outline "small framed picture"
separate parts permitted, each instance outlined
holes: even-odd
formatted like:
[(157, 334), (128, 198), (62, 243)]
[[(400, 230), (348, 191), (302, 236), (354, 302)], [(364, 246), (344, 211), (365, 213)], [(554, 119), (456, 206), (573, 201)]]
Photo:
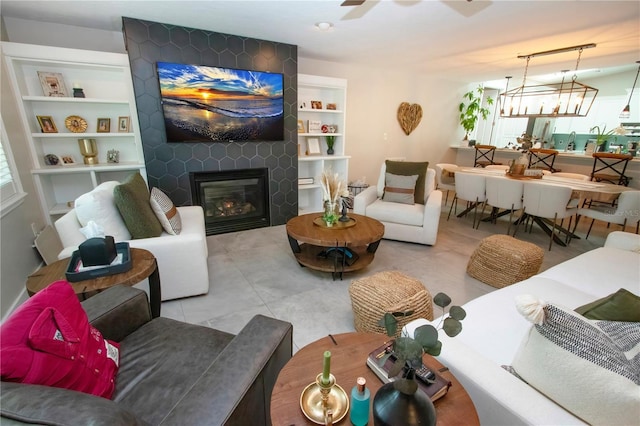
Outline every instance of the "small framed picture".
[(315, 101), (313, 100), (312, 99), (311, 104), (312, 109), (322, 109), (322, 102), (320, 101)]
[(67, 90), (61, 73), (46, 72), (38, 71), (37, 73), (43, 90), (44, 96), (53, 97), (68, 97), (69, 93)]
[(69, 154), (65, 154), (60, 157), (62, 162), (62, 165), (75, 165), (76, 163), (76, 162), (73, 156)]
[(126, 116), (122, 116), (118, 118), (118, 132), (129, 132), (130, 130), (130, 117)]
[(337, 108), (335, 103), (328, 103), (327, 106), (327, 110), (336, 110)]
[(322, 126), (322, 122), (319, 120), (308, 120), (307, 127), (307, 131), (310, 133), (320, 133), (321, 131)]
[(54, 154), (46, 154), (44, 157), (44, 161), (46, 165), (54, 166), (58, 166), (63, 164), (61, 158)]
[(56, 133), (58, 132), (55, 124), (51, 116), (37, 116), (37, 119), (40, 126), (42, 132), (45, 133)]
[(304, 125), (302, 120), (298, 120), (297, 123), (298, 134), (299, 133), (305, 133), (305, 130)]
[(97, 121), (97, 132), (100, 133), (106, 133), (110, 132), (110, 118), (98, 118)]
[(307, 141), (307, 155), (321, 155), (319, 139), (317, 138), (308, 138)]

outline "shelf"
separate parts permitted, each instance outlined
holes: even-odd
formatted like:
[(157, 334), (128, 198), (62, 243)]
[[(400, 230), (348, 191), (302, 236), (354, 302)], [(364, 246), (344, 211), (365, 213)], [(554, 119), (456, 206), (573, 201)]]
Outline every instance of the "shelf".
[(129, 101), (125, 99), (110, 99), (88, 98), (62, 97), (31, 96), (23, 96), (22, 99), (26, 102), (41, 102), (64, 103), (84, 103), (107, 104), (129, 104)]
[(298, 136), (310, 136), (317, 137), (336, 136), (343, 136), (343, 134), (341, 133), (298, 133)]
[(337, 110), (319, 109), (301, 108), (298, 110), (302, 112), (319, 113), (339, 114), (341, 114), (345, 111), (341, 110)]
[(308, 190), (312, 189), (321, 188), (321, 185), (319, 184), (305, 184), (303, 185), (298, 185), (298, 189), (301, 190)]
[(83, 133), (63, 132), (58, 133), (33, 133), (30, 135), (34, 138), (63, 138), (76, 137), (81, 139), (86, 138), (99, 138), (128, 137), (132, 137), (137, 135), (135, 133), (127, 132), (118, 133), (118, 132), (91, 133)]
[(351, 158), (350, 156), (336, 155), (302, 155), (298, 157), (298, 161), (309, 162), (311, 162), (321, 160), (342, 160)]
[(127, 170), (137, 170), (145, 167), (145, 164), (141, 163), (125, 162), (121, 162), (119, 163), (108, 163), (93, 165), (88, 165), (81, 163), (74, 165), (64, 166), (66, 165), (58, 166), (44, 166), (41, 168), (31, 170), (31, 174), (38, 175), (65, 174), (76, 173), (85, 173), (94, 171), (97, 172)]

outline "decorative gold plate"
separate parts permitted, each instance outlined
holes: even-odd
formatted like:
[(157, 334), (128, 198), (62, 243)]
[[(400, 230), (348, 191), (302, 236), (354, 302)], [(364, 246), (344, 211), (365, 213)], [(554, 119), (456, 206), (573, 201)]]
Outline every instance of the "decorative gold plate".
[[(325, 415), (322, 403), (320, 388), (315, 382), (308, 385), (303, 391), (300, 397), (300, 406), (305, 416), (314, 423), (324, 425), (325, 423)], [(328, 398), (328, 406), (332, 408), (333, 412), (333, 423), (336, 424), (344, 418), (349, 409), (349, 398), (343, 388), (336, 384), (331, 389)]]
[(330, 229), (345, 229), (353, 226), (356, 224), (356, 220), (352, 218), (349, 218), (349, 221), (345, 222), (340, 222), (339, 220), (334, 223), (333, 226), (328, 226), (322, 218), (321, 216), (316, 218), (313, 221), (314, 224), (323, 228)]
[(65, 124), (66, 128), (72, 132), (77, 133), (81, 133), (85, 132), (88, 126), (86, 121), (81, 117), (76, 115), (72, 115), (65, 119)]

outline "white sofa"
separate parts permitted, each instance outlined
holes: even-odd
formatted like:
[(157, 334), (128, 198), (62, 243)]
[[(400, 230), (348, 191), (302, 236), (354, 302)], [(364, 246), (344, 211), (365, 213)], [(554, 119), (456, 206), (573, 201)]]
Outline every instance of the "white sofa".
[[(462, 305), (467, 313), (461, 333), (452, 339), (440, 332), (443, 345), (439, 361), (449, 368), (471, 396), (483, 425), (558, 425), (585, 424), (581, 420), (500, 366), (511, 364), (522, 342), (532, 326), (516, 309), (515, 302), (516, 295), (530, 294), (548, 302), (574, 309), (624, 288), (640, 296), (640, 235), (617, 231), (609, 234), (604, 247), (590, 251), (562, 263), (526, 280), (487, 294)], [(420, 319), (408, 324), (402, 332), (412, 336), (416, 328), (429, 321)], [(640, 418), (640, 407), (632, 407), (637, 410)]]
[[(162, 301), (208, 293), (209, 287), (209, 279), (207, 259), (208, 253), (203, 209), (199, 206), (177, 207), (182, 223), (182, 229), (179, 235), (171, 235), (164, 231), (159, 237), (128, 240), (130, 247), (146, 249), (152, 253), (156, 258), (158, 265), (161, 284), (161, 297)], [(64, 249), (59, 255), (60, 259), (70, 257), (72, 253), (86, 238), (80, 231), (82, 226), (78, 219), (75, 209), (73, 209), (56, 221), (55, 225)]]
[(435, 189), (435, 170), (428, 167), (425, 183), (425, 204), (404, 204), (392, 202), (386, 202), (382, 200), (385, 184), (386, 165), (383, 161), (377, 185), (365, 189), (354, 198), (354, 213), (373, 218), (383, 223), (385, 227), (383, 238), (429, 245), (436, 243), (438, 229), (441, 211), (442, 192)]

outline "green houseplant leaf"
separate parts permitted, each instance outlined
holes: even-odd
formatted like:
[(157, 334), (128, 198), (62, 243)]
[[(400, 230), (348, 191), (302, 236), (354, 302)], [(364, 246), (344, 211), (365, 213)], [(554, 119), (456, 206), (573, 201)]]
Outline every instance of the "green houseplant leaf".
[[(479, 117), (480, 115), (485, 121), (490, 113), (490, 110), (482, 106), (482, 95), (484, 91), (483, 87), (479, 86), (475, 89), (464, 94), (462, 102), (458, 105), (460, 123), (465, 131), (465, 139), (468, 139), (470, 133), (474, 130)], [(490, 97), (486, 97), (486, 105), (492, 105), (494, 100)]]

